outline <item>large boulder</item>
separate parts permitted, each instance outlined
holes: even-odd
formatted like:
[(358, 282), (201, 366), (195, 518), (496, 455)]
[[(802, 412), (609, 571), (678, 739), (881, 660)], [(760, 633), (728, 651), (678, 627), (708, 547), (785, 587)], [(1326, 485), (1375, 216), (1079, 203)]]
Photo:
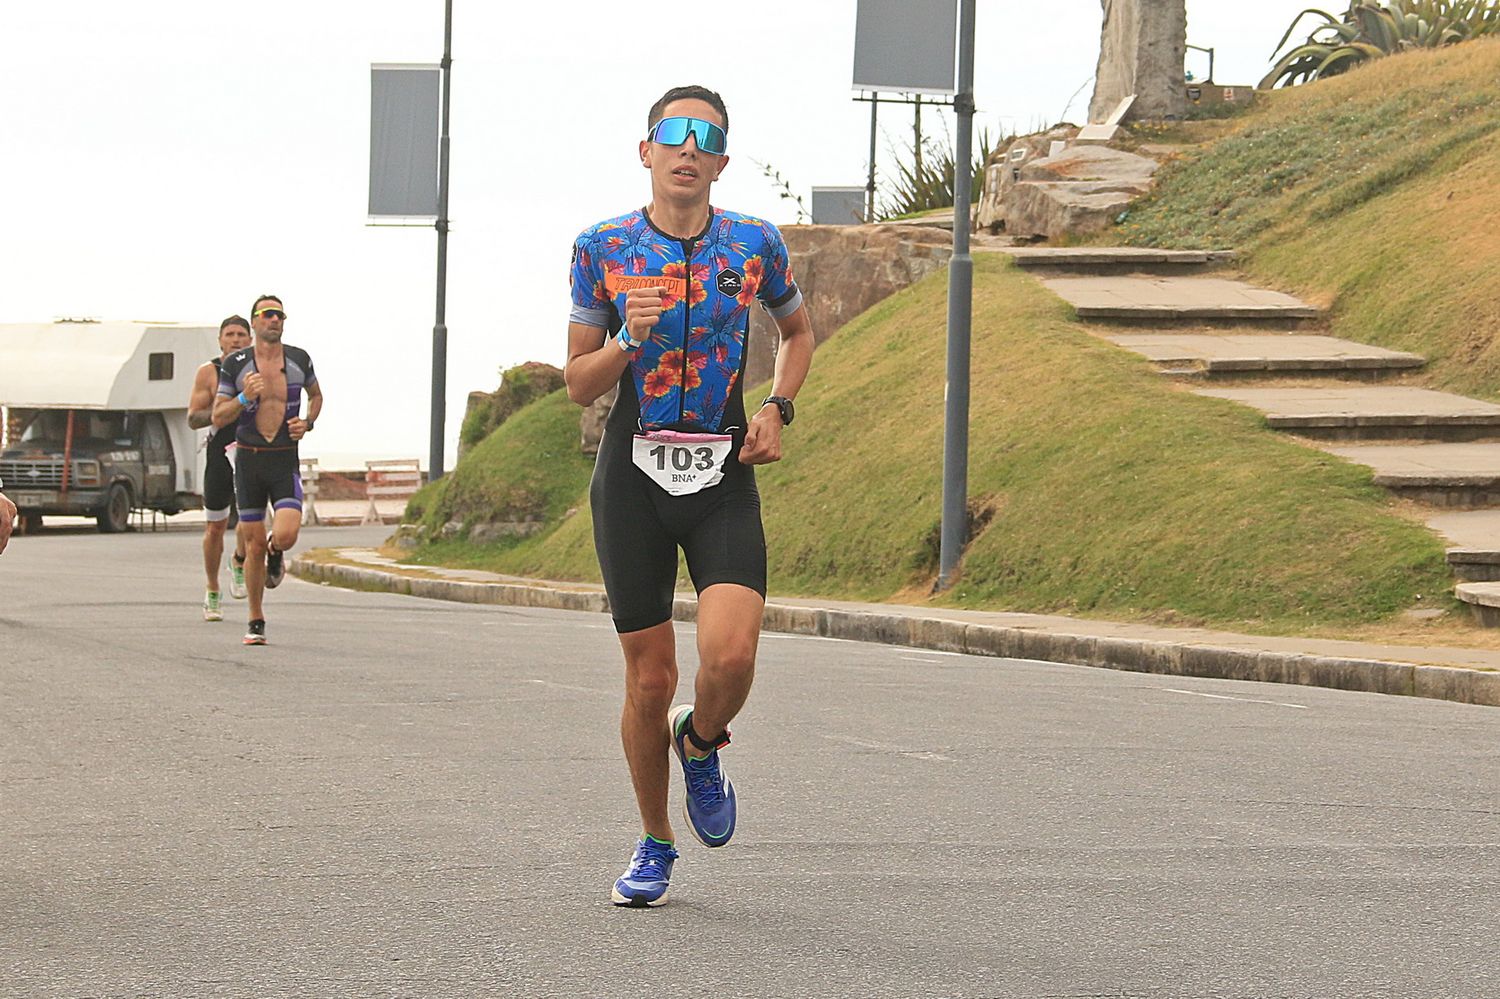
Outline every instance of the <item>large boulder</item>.
[(539, 362), (525, 362), (502, 372), (500, 387), (493, 394), (475, 390), (468, 395), (465, 415), (460, 432), (458, 458), (460, 462), (470, 449), (490, 434), (513, 413), (534, 401), (562, 387), (564, 383), (562, 370), (552, 365)]
[(597, 455), (608, 414), (618, 393), (618, 386), (609, 389), (606, 393), (584, 408), (580, 421), (581, 445), (582, 452), (587, 455)]
[(1027, 162), (1019, 170), (1019, 181), (1074, 181), (1117, 182), (1138, 185), (1148, 190), (1159, 164), (1152, 158), (1104, 146), (1084, 145), (1064, 148), (1056, 154)]
[(1125, 97), (1135, 95), (1135, 100), (1124, 120), (1182, 119), (1188, 112), (1184, 73), (1187, 16), (1185, 0), (1101, 0), (1104, 14), (1095, 88), (1090, 106), (1090, 122), (1104, 122)]
[(1018, 181), (1008, 188), (999, 207), (1006, 233), (1012, 237), (1056, 239), (1064, 235), (1093, 233), (1105, 229), (1132, 201), (1150, 192), (1158, 163), (1150, 158), (1102, 146), (1071, 146), (1054, 155), (1031, 161), (1018, 169)]
[(1003, 200), (1010, 188), (1019, 181), (1022, 167), (1034, 160), (1048, 156), (1054, 144), (1070, 142), (1080, 131), (1074, 125), (1062, 124), (1047, 131), (1019, 137), (992, 152), (987, 162), (976, 212), (976, 225), (982, 230), (996, 231), (1004, 220)]

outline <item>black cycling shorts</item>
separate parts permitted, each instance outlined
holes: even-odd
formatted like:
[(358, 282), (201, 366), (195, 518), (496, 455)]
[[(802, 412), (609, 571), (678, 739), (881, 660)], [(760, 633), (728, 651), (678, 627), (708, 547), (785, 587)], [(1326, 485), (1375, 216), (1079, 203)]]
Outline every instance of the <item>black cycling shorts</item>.
[(631, 435), (605, 429), (590, 487), (595, 545), (616, 631), (624, 633), (646, 629), (671, 620), (679, 550), (683, 551), (696, 592), (719, 583), (739, 584), (766, 595), (766, 548), (753, 469), (739, 464), (732, 452), (720, 483), (689, 496), (671, 496), (649, 479), (631, 460)]
[(235, 506), (234, 472), (229, 460), (223, 450), (210, 447), (207, 453), (203, 482), (203, 504), (207, 521), (214, 522), (232, 519)]
[(302, 510), (303, 492), (297, 448), (275, 449), (252, 449), (240, 444), (236, 449), (235, 474), (235, 489), (240, 519), (248, 523), (265, 520), (265, 508), (270, 504), (275, 510), (288, 509)]

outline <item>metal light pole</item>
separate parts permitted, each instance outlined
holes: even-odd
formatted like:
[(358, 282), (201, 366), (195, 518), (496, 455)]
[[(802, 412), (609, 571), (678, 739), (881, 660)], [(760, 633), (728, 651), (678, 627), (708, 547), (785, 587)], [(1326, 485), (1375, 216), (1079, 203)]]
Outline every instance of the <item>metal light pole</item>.
[(441, 63), (442, 87), (438, 200), (438, 213), (435, 225), (437, 232), (437, 274), (436, 313), (432, 345), (431, 430), (430, 440), (429, 481), (436, 481), (444, 475), (444, 435), (446, 395), (447, 326), (445, 322), (448, 219), (449, 125), (451, 86), (451, 54), (452, 0), (445, 0), (444, 52)]
[(955, 155), (953, 254), (950, 264), (945, 415), (943, 508), (942, 515), (938, 590), (946, 589), (951, 583), (968, 534), (967, 483), (970, 377), (970, 356), (973, 262), (969, 250), (970, 207), (972, 180), (972, 151), (975, 0), (960, 0), (958, 90), (954, 102), (958, 122)]

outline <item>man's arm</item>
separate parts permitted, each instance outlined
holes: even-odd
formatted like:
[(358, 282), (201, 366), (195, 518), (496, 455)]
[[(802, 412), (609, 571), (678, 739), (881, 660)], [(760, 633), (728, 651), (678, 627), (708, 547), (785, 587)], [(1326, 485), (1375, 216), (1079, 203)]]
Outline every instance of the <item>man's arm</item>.
[(215, 405), (215, 393), (217, 386), (217, 371), (210, 361), (200, 366), (196, 373), (188, 408), (188, 423), (191, 429), (202, 429), (211, 426)]
[[(588, 406), (616, 385), (636, 350), (621, 350), (622, 339), (607, 340), (605, 329), (576, 321), (569, 324), (569, 351), (564, 373), (569, 398), (579, 405)], [(662, 288), (633, 288), (627, 294), (624, 325), (620, 333), (628, 336), (632, 342), (644, 343), (660, 320)]]
[[(807, 307), (803, 305), (790, 315), (776, 321), (780, 337), (774, 372), (771, 395), (794, 399), (809, 371), (815, 343)], [(782, 423), (779, 407), (767, 403), (751, 416), (744, 445), (738, 454), (741, 464), (763, 464), (778, 461), (782, 457), (781, 442)]]
[(323, 398), (319, 382), (315, 381), (305, 387), (307, 399), (307, 416), (303, 418), (295, 418), (287, 422), (289, 436), (294, 440), (299, 440), (313, 427), (321, 411)]
[(0, 553), (4, 552), (12, 533), (17, 512), (16, 505), (0, 492)]
[[(258, 399), (264, 385), (263, 376), (257, 370), (246, 377), (243, 390), (237, 395), (224, 394), (223, 387), (226, 383), (221, 373), (220, 388), (213, 408), (213, 422), (215, 426), (223, 427), (236, 419), (247, 405), (239, 400), (243, 397), (248, 403)], [(228, 383), (232, 387), (234, 383), (231, 379)]]
[(582, 406), (589, 406), (618, 382), (620, 376), (629, 362), (629, 355), (617, 348), (608, 353), (603, 349), (607, 344), (605, 329), (571, 321), (568, 327), (568, 356), (564, 369), (564, 378), (570, 400)]

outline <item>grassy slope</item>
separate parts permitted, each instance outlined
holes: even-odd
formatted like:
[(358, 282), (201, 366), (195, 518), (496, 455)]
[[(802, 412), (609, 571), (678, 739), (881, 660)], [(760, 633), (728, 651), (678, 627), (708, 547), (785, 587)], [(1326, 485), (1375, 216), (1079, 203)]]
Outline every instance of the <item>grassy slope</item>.
[[(1369, 484), (1369, 474), (1265, 431), (1256, 413), (1180, 391), (1135, 357), (1089, 335), (1070, 320), (1067, 307), (998, 257), (979, 257), (975, 285), (969, 496), (993, 516), (969, 547), (960, 584), (944, 601), (975, 607), (1136, 617), (1180, 617), (1228, 625), (1278, 628), (1378, 619), (1446, 587), (1441, 548), (1428, 532), (1393, 515), (1386, 495)], [(792, 432), (789, 458), (761, 475), (775, 587), (778, 591), (878, 599), (901, 593), (920, 599), (935, 568), (940, 496), (946, 282), (936, 275), (867, 312), (821, 348), (804, 397), (808, 423)]]
[(1500, 399), (1500, 295), (1500, 93), (1500, 42), (1499, 38), (1469, 42), (1438, 52), (1416, 52), (1377, 61), (1337, 78), (1272, 94), (1256, 110), (1238, 119), (1231, 134), (1164, 172), (1154, 201), (1133, 210), (1127, 224), (1114, 232), (1129, 243), (1170, 246), (1233, 246), (1244, 252), (1244, 269), (1266, 282), (1333, 307), (1333, 333), (1359, 341), (1416, 352), (1430, 359), (1425, 384), (1490, 399)]
[[(1264, 430), (1249, 410), (1179, 391), (1135, 357), (1089, 335), (1069, 319), (1068, 308), (998, 256), (980, 256), (976, 268), (970, 496), (992, 516), (970, 547), (960, 585), (943, 601), (972, 607), (1204, 622), (1250, 628), (1287, 629), (1375, 621), (1447, 587), (1441, 549), (1430, 533), (1394, 515), (1384, 492), (1369, 485), (1369, 475)], [(940, 497), (946, 276), (940, 273), (871, 309), (820, 348), (783, 463), (760, 470), (774, 593), (922, 601), (935, 569)], [(577, 409), (555, 394), (509, 420), (437, 489), (471, 490), (476, 497), (498, 493), (517, 452), (560, 451), (550, 509), (580, 508), (544, 537), (476, 549), (450, 542), (427, 548), (424, 559), (555, 578), (596, 579), (586, 507), (587, 460), (575, 457)]]

